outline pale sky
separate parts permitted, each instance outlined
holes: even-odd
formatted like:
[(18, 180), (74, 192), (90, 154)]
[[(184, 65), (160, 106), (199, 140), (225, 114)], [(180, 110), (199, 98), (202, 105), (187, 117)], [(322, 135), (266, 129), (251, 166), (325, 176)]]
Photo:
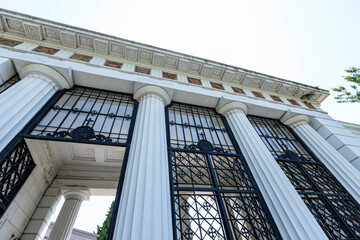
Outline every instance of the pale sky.
[[(162, 0), (145, 1), (136, 0), (126, 1), (104, 0), (63, 0), (59, 1), (23, 0), (0, 0), (0, 7), (59, 22), (131, 40), (212, 60), (314, 86), (329, 90), (343, 83), (344, 70), (352, 66), (360, 67), (360, 13), (360, 0), (300, 0), (238, 0), (218, 1), (188, 0), (176, 1)], [(360, 124), (360, 103), (350, 104), (340, 104), (333, 100), (333, 92), (321, 106), (335, 119)], [(95, 217), (101, 225), (100, 217)], [(91, 231), (96, 229), (83, 229)]]

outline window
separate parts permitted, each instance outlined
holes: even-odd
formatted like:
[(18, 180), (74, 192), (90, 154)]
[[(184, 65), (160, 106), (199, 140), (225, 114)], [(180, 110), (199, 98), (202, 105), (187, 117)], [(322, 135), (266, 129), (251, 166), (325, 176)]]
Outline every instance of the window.
[(331, 239), (360, 239), (360, 206), (327, 169), (321, 162), (316, 159), (296, 137), (288, 127), (283, 124), (278, 120), (249, 116), (248, 118), (261, 138), (284, 172), (326, 234)]
[(21, 188), (34, 168), (35, 168), (35, 164), (33, 160), (29, 150), (24, 140), (18, 137), (18, 139), (9, 150), (4, 150), (0, 155), (0, 219), (4, 213), (15, 197), (17, 193)]
[(43, 136), (54, 138), (60, 138), (68, 140), (87, 141), (92, 141), (116, 144), (126, 143), (128, 136), (135, 103), (130, 96), (124, 94), (105, 91), (81, 88), (82, 87), (76, 87), (65, 92), (65, 93), (34, 129), (30, 135)]
[(276, 239), (281, 238), (273, 221), (243, 158), (236, 149), (222, 117), (211, 109), (185, 105), (175, 103), (167, 108), (168, 118), (170, 174), (173, 202), (174, 233), (177, 239)]

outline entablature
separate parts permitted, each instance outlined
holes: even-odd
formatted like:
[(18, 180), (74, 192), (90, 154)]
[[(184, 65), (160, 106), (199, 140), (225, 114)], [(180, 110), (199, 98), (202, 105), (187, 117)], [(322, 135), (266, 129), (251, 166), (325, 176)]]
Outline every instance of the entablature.
[(6, 10), (0, 10), (0, 36), (10, 41), (7, 46), (13, 47), (18, 50), (35, 52), (53, 57), (83, 62), (89, 64), (121, 70), (135, 71), (133, 65), (151, 69), (151, 75), (156, 75), (164, 78), (202, 87), (207, 87), (230, 92), (263, 98), (258, 92), (268, 93), (271, 100), (281, 102), (282, 98), (289, 99), (290, 104), (297, 105), (295, 98), (305, 103), (310, 109), (311, 103), (318, 105), (329, 95), (329, 91), (310, 86), (228, 65), (143, 44), (115, 37), (34, 17)]

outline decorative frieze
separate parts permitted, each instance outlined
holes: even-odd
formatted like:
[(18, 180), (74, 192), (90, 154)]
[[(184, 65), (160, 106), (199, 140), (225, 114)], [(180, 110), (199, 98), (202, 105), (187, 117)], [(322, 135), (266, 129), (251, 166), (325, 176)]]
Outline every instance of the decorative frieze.
[(194, 78), (190, 77), (187, 77), (188, 82), (192, 84), (201, 85), (202, 85), (201, 80), (199, 79)]
[(40, 25), (36, 24), (27, 23), (23, 23), (25, 34), (29, 39), (38, 40), (40, 41), (43, 40), (42, 33), (41, 35)]
[(151, 52), (147, 50), (141, 49), (139, 52), (139, 61), (146, 62), (150, 63), (152, 59), (152, 56)]
[(292, 105), (297, 106), (302, 106), (295, 100), (291, 99), (287, 99)]
[(45, 35), (44, 33), (46, 39), (49, 39), (58, 41), (62, 40), (60, 38), (60, 30), (48, 27), (43, 27), (44, 31)]
[(106, 55), (108, 54), (108, 42), (106, 41), (101, 40), (97, 39), (95, 39), (94, 42), (94, 49), (95, 53)]
[(47, 54), (52, 55), (58, 52), (60, 50), (58, 49), (52, 48), (41, 46), (39, 46), (34, 49), (33, 50), (33, 51), (38, 52), (44, 53)]
[(76, 34), (71, 32), (63, 31), (61, 31), (60, 38), (62, 45), (66, 47), (75, 48), (77, 47), (76, 38)]
[(12, 47), (16, 46), (22, 43), (24, 43), (19, 41), (18, 41), (5, 38), (1, 38), (0, 36), (0, 44), (3, 45), (7, 46)]
[(168, 72), (164, 72), (163, 70), (162, 75), (162, 77), (165, 78), (175, 80), (177, 80), (177, 74), (170, 73)]
[(226, 69), (222, 77), (223, 82), (224, 81), (231, 82), (233, 79), (235, 75), (235, 73), (227, 70)]
[(132, 61), (137, 61), (137, 59), (138, 49), (133, 47), (130, 47), (126, 46), (125, 49), (125, 59)]
[(312, 109), (316, 109), (312, 104), (307, 102), (303, 102), (308, 108)]
[(177, 69), (180, 71), (187, 72), (189, 71), (190, 67), (190, 61), (185, 59), (180, 58), (179, 61)]
[(231, 87), (234, 92), (237, 93), (238, 93), (246, 95), (243, 89), (235, 87), (231, 86), (233, 87)]
[(75, 54), (77, 53), (73, 54), (70, 58), (71, 59), (73, 59), (86, 62), (90, 62), (93, 57), (81, 54)]
[(106, 60), (104, 64), (104, 66), (114, 67), (115, 68), (119, 68), (119, 69), (121, 68), (123, 64), (119, 62), (108, 60)]
[(270, 95), (271, 98), (275, 101), (279, 102), (283, 102), (280, 97), (274, 95)]
[(91, 50), (94, 46), (94, 39), (90, 37), (81, 35), (79, 36), (78, 34), (78, 38), (79, 46), (82, 47), (91, 48)]
[(224, 90), (224, 88), (222, 84), (218, 83), (210, 82), (210, 83), (212, 87), (217, 89)]
[(125, 50), (124, 45), (114, 43), (110, 43), (110, 53), (113, 53), (117, 55), (124, 56), (125, 56)]
[(255, 97), (265, 99), (264, 95), (260, 92), (252, 91), (252, 92)]
[(168, 55), (165, 57), (164, 66), (172, 68), (176, 68), (178, 60), (176, 57), (170, 56)]
[(212, 66), (208, 65), (203, 65), (200, 73), (202, 77), (203, 76), (206, 77), (210, 77), (212, 72)]
[(23, 24), (21, 20), (19, 20), (11, 18), (5, 18), (6, 20), (7, 26), (10, 31), (20, 32), (23, 33), (25, 32)]
[(93, 33), (69, 26), (59, 25), (54, 27), (54, 23), (19, 14), (15, 14), (1, 9), (0, 13), (3, 25), (0, 24), (0, 30), (11, 33), (22, 34), (30, 39), (40, 41), (44, 39), (60, 42), (63, 46), (73, 48), (81, 47), (92, 51), (98, 54), (106, 55), (110, 53), (130, 61), (141, 61), (158, 67), (162, 67), (179, 70), (183, 74), (189, 73), (205, 77), (219, 79), (220, 81), (236, 83), (247, 87), (260, 89), (270, 93), (277, 93), (286, 96), (300, 98), (303, 100), (315, 101), (319, 103), (329, 95), (327, 91), (309, 86), (299, 84), (295, 84), (285, 80), (238, 68), (182, 54), (164, 50), (160, 53), (158, 49), (154, 47), (141, 45), (141, 44), (111, 37), (98, 33)]
[(164, 65), (165, 55), (157, 53), (155, 53), (153, 54), (152, 63), (153, 65), (161, 67)]
[(143, 67), (135, 66), (135, 72), (141, 73), (145, 74), (150, 75), (151, 71), (151, 70), (152, 69)]

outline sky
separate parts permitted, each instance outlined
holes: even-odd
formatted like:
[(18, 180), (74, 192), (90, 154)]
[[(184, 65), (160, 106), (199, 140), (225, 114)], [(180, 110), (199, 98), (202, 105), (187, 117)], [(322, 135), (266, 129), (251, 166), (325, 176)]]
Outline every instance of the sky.
[[(344, 70), (350, 67), (360, 67), (360, 13), (360, 0), (300, 0), (230, 0), (222, 1), (184, 0), (180, 1), (158, 0), (147, 1), (143, 0), (120, 1), (110, 0), (63, 0), (59, 1), (21, 0), (0, 0), (0, 7), (7, 9), (87, 29), (191, 55), (216, 61), (329, 90), (340, 85), (344, 85)], [(336, 103), (333, 92), (323, 103), (321, 107), (335, 119), (360, 124), (360, 103), (345, 104)]]

